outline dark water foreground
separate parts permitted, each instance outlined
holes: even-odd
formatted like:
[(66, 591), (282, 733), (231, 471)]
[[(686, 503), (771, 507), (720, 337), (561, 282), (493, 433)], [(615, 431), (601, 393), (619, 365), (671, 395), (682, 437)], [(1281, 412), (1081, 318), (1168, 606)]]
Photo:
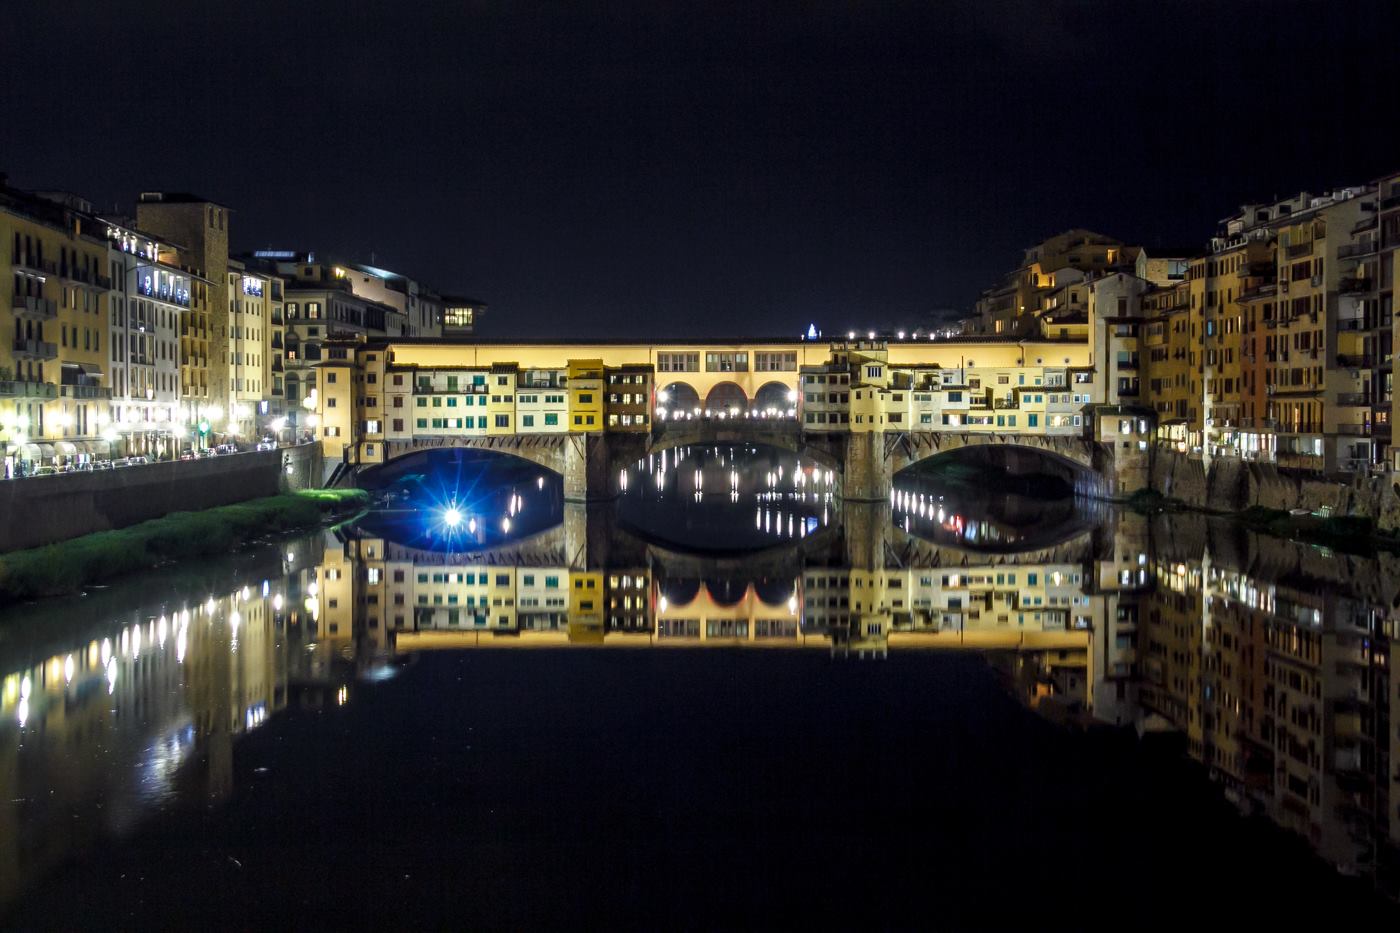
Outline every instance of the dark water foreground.
[[(80, 598), (24, 607), (0, 619), (0, 929), (571, 928), (985, 928), (1119, 929), (1166, 924), (1297, 926), (1396, 917), (1400, 693), (1388, 674), (1400, 579), (1395, 558), (1336, 555), (1186, 515), (1147, 520), (1071, 500), (903, 477), (890, 504), (841, 507), (807, 468), (774, 455), (711, 450), (636, 467), (626, 500), (610, 510), (564, 506), (537, 476), (506, 476), (502, 487), (414, 476), (360, 526), (149, 574)], [(442, 524), (452, 502), (488, 536)]]
[[(1129, 737), (1065, 734), (1011, 700), (985, 663), (970, 655), (914, 654), (877, 665), (836, 665), (818, 653), (557, 651), (427, 655), (399, 679), (363, 688), (345, 708), (290, 711), (239, 743), (226, 807), (166, 817), (116, 851), (99, 852), (42, 886), (17, 919), (18, 926), (314, 927), (786, 927), (794, 925), (1000, 927), (1014, 922), (1083, 929), (1134, 915), (1191, 919), (1208, 903), (1213, 917), (1297, 919), (1298, 900), (1361, 907), (1369, 897), (1317, 868), (1302, 843), (1239, 820), (1200, 777), (1175, 757), (1149, 754)], [(1189, 900), (1170, 894), (1189, 883)]]

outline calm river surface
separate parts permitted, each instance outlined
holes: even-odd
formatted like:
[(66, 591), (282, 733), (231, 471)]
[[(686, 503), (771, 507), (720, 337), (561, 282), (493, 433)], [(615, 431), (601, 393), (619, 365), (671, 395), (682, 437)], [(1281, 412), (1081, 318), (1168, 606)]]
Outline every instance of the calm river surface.
[(633, 466), (620, 501), (599, 508), (563, 503), (557, 478), (521, 466), (457, 458), (394, 477), (378, 510), (350, 526), (150, 574), (76, 598), (12, 607), (0, 617), (0, 929), (691, 927), (1121, 928), (1152, 920), (1256, 924), (1396, 918), (1400, 829), (1400, 685), (1387, 672), (1400, 592), (1400, 564), (1390, 555), (1351, 556), (1262, 537), (1196, 515), (1148, 519), (992, 476), (901, 475), (890, 503), (841, 504), (837, 476), (778, 451), (689, 447)]

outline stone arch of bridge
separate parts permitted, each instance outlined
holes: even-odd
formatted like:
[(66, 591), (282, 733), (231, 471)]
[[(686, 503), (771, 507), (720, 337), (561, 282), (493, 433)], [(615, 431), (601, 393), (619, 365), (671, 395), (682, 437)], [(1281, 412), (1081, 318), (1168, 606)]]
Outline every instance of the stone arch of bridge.
[(412, 458), (421, 457), (425, 460), (435, 451), (463, 450), (481, 452), (528, 462), (567, 478), (569, 474), (569, 445), (576, 440), (567, 435), (540, 435), (542, 436), (458, 437), (428, 438), (389, 442), (384, 445), (384, 460), (375, 464), (362, 466), (356, 475), (356, 484), (362, 488), (374, 488), (389, 483), (411, 463)]
[(978, 433), (940, 433), (926, 435), (904, 435), (886, 439), (892, 476), (940, 457), (961, 454), (972, 458), (995, 458), (996, 462), (1013, 473), (1043, 473), (1064, 480), (1080, 495), (1101, 495), (1104, 488), (1103, 458), (1093, 442), (1080, 438), (1049, 435), (998, 435)]

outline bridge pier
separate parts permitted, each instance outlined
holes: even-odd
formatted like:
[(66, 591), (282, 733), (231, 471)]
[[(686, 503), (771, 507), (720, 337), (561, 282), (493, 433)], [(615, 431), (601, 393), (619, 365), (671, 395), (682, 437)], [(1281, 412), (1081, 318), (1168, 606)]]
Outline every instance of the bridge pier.
[(891, 458), (886, 455), (886, 443), (884, 434), (869, 432), (847, 434), (845, 444), (842, 490), (842, 499), (853, 502), (868, 502), (889, 501), (894, 471)]

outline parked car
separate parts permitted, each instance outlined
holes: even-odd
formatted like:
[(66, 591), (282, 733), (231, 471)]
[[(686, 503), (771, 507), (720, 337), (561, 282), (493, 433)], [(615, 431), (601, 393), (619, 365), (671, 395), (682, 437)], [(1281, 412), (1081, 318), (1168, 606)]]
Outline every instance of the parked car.
[(180, 452), (178, 459), (183, 461), (196, 459), (196, 452), (190, 449), (187, 449)]
[(42, 465), (35, 468), (30, 475), (35, 476), (50, 476), (55, 475), (59, 472), (58, 468), (51, 465)]
[(211, 448), (202, 448), (197, 451), (197, 459), (207, 459), (216, 456), (215, 450)]
[(277, 448), (277, 444), (273, 441), (267, 440), (259, 442), (256, 446), (256, 450), (261, 451), (274, 450)]
[(96, 460), (92, 462), (92, 468), (95, 470), (108, 470), (112, 469), (113, 464), (111, 460)]
[(223, 455), (238, 453), (237, 447), (233, 444), (220, 444), (215, 448), (217, 455)]

